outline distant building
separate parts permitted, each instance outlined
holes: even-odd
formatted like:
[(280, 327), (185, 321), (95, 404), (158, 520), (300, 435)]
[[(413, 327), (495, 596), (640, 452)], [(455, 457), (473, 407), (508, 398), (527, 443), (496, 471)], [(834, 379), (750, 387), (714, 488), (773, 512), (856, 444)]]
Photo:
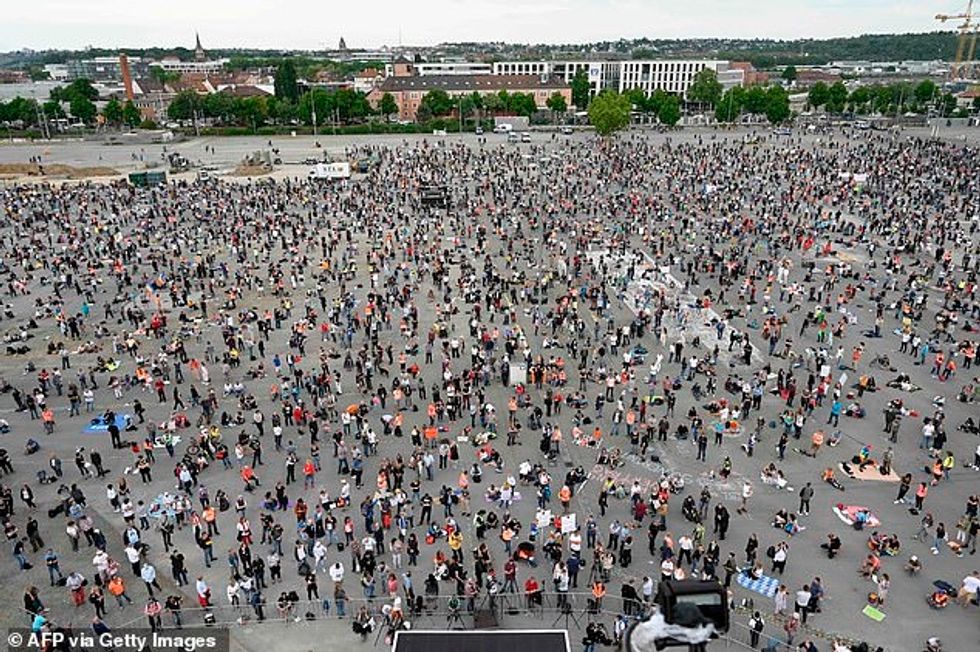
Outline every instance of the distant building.
[(415, 121), (420, 103), (425, 94), (432, 90), (439, 89), (443, 90), (453, 98), (477, 93), (481, 95), (495, 94), (505, 90), (509, 93), (519, 93), (530, 94), (538, 107), (544, 109), (549, 97), (557, 91), (565, 98), (567, 104), (571, 105), (571, 89), (568, 83), (559, 78), (540, 75), (430, 75), (428, 76), (392, 76), (385, 79), (383, 83), (368, 94), (368, 100), (376, 109), (380, 104), (381, 99), (386, 92), (391, 94), (398, 108), (398, 118), (402, 120)]
[(199, 34), (195, 31), (195, 39), (194, 60), (198, 62), (203, 62), (207, 60), (207, 55), (201, 44)]
[(354, 75), (354, 80), (353, 84), (354, 90), (365, 93), (369, 93), (374, 88), (382, 83), (385, 77), (375, 68), (370, 67), (362, 70)]
[(13, 70), (0, 70), (0, 84), (25, 83), (31, 81), (30, 80), (26, 72)]
[[(414, 74), (419, 76), (440, 75), (486, 75), (493, 74), (493, 67), (491, 63), (473, 62), (459, 62), (448, 61), (444, 62), (418, 62), (410, 65)], [(395, 63), (385, 65), (385, 77), (395, 76)]]
[(66, 81), (68, 78), (68, 68), (67, 64), (48, 64), (43, 67), (43, 69), (48, 75), (51, 80), (58, 81)]
[(716, 71), (720, 81), (725, 89), (744, 84), (744, 69), (730, 67), (727, 61), (703, 60), (624, 60), (614, 61), (592, 60), (572, 60), (568, 61), (506, 61), (493, 63), (493, 73), (497, 75), (524, 74), (558, 76), (569, 84), (580, 71), (584, 71), (589, 83), (590, 95), (594, 96), (605, 89), (623, 92), (638, 88), (649, 95), (657, 89), (684, 96), (700, 70), (708, 68)]
[(169, 72), (184, 74), (213, 74), (222, 72), (229, 59), (225, 58), (219, 59), (208, 59), (208, 55), (202, 46), (199, 35), (195, 34), (194, 58), (190, 61), (183, 61), (175, 56), (166, 57), (151, 64)]
[(840, 74), (817, 69), (806, 69), (797, 69), (796, 87), (807, 88), (819, 82), (831, 85), (843, 79)]
[(751, 62), (736, 62), (734, 61), (729, 63), (729, 68), (732, 69), (742, 70), (743, 76), (742, 85), (747, 87), (751, 86), (768, 84), (770, 80), (768, 73), (755, 69)]
[[(118, 55), (79, 60), (71, 60), (65, 63), (66, 71), (63, 80), (70, 81), (81, 79), (87, 79), (95, 83), (122, 83), (124, 78)], [(139, 57), (128, 57), (128, 64), (134, 77), (141, 77), (148, 74), (149, 62)]]

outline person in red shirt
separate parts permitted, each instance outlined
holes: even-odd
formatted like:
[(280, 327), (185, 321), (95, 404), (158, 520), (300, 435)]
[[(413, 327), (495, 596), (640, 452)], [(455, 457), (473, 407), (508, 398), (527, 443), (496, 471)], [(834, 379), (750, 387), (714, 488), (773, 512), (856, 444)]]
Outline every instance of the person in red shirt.
[(530, 609), (536, 606), (542, 606), (542, 589), (534, 576), (529, 577), (524, 586), (527, 603), (527, 607)]

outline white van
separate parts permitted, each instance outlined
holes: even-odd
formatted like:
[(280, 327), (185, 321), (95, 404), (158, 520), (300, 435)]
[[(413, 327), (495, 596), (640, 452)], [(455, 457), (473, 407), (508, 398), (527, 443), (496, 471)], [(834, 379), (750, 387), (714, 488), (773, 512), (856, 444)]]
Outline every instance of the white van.
[(507, 123), (503, 123), (495, 126), (492, 132), (499, 134), (510, 134), (513, 130), (513, 125)]

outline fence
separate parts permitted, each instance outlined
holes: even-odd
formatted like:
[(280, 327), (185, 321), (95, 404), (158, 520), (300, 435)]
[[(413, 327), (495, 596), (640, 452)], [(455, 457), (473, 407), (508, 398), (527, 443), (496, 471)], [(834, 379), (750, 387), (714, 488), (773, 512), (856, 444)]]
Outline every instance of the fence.
[[(562, 628), (581, 631), (591, 622), (603, 622), (611, 634), (613, 621), (624, 614), (630, 623), (637, 622), (650, 613), (652, 605), (638, 601), (628, 601), (618, 596), (606, 596), (596, 605), (590, 592), (539, 592), (539, 600), (530, 600), (525, 593), (502, 592), (492, 596), (482, 593), (472, 599), (449, 595), (421, 595), (414, 601), (387, 596), (372, 598), (347, 598), (339, 603), (331, 597), (317, 600), (285, 600), (269, 597), (259, 606), (251, 606), (247, 602), (181, 609), (178, 622), (173, 613), (164, 611), (162, 621), (163, 628), (199, 626), (232, 627), (244, 624), (328, 621), (335, 623), (351, 623), (358, 618), (372, 621), (373, 627), (368, 637), (377, 645), (405, 621), (414, 629), (470, 629), (489, 626), (502, 627)], [(783, 619), (766, 615), (767, 622), (757, 647), (751, 646), (752, 632), (747, 623), (750, 614), (743, 608), (732, 609), (731, 630), (719, 638), (715, 645), (741, 649), (760, 649), (770, 652), (788, 652), (797, 648), (787, 644), (782, 634)], [(807, 638), (830, 639), (834, 636), (815, 629), (802, 628), (794, 641), (798, 644)], [(401, 618), (391, 619), (395, 605), (401, 610)], [(138, 619), (116, 627), (138, 624)]]

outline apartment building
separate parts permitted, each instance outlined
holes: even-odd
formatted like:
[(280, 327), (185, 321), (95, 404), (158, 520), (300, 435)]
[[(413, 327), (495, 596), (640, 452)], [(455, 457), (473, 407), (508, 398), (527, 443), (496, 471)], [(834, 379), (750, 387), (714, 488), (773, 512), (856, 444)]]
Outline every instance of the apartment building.
[(559, 77), (570, 83), (580, 70), (585, 72), (589, 81), (591, 96), (608, 89), (623, 92), (638, 88), (649, 94), (658, 89), (685, 96), (699, 71), (709, 68), (715, 70), (722, 85), (726, 89), (743, 84), (746, 71), (730, 66), (727, 61), (705, 60), (650, 60), (594, 61), (512, 61), (493, 63), (493, 74), (539, 74)]

